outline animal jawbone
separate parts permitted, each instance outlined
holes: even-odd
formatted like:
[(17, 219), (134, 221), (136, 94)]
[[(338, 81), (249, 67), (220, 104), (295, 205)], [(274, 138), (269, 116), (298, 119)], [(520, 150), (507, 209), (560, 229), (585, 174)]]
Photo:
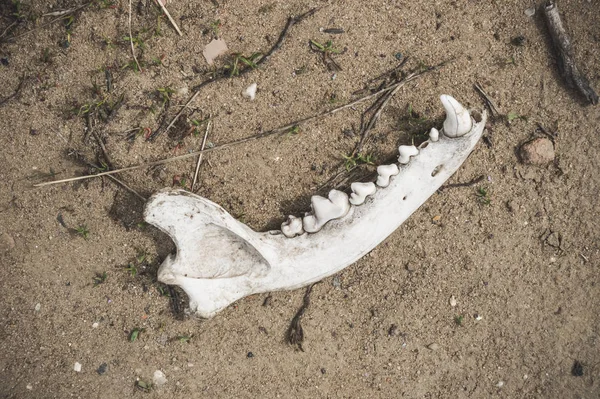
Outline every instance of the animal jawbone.
[(445, 95), (440, 97), (448, 115), (442, 130), (432, 129), (428, 140), (419, 146), (401, 146), (399, 150), (399, 164), (379, 165), (377, 182), (352, 183), (350, 196), (343, 192), (332, 189), (327, 198), (316, 196), (311, 198), (312, 210), (302, 218), (291, 216), (282, 225), (281, 231), (257, 232), (235, 219), (221, 207), (205, 198), (179, 189), (167, 189), (153, 195), (147, 203), (144, 214), (145, 220), (168, 234), (177, 245), (177, 254), (167, 257), (159, 269), (158, 280), (168, 284), (178, 285), (186, 291), (190, 300), (190, 308), (202, 317), (211, 317), (237, 300), (251, 294), (293, 289), (308, 285), (338, 272), (353, 263), (373, 249), (395, 230), (435, 192), (460, 166), (474, 148), (482, 135), (486, 121), (485, 111), (479, 121), (474, 121), (469, 112), (452, 97)]

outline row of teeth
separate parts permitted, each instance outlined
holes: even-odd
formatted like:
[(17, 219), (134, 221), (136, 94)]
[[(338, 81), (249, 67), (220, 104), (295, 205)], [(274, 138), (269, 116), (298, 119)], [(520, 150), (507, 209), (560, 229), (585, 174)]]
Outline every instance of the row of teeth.
[[(330, 191), (327, 198), (315, 195), (311, 197), (311, 212), (306, 213), (303, 218), (290, 215), (286, 221), (281, 225), (281, 231), (287, 237), (292, 238), (299, 235), (318, 232), (327, 222), (344, 217), (349, 211), (351, 205), (359, 206), (365, 203), (367, 197), (374, 195), (377, 190), (377, 186), (384, 188), (388, 187), (392, 177), (398, 175), (400, 170), (397, 164), (377, 166), (378, 176), (376, 182), (355, 182), (351, 184), (351, 193), (350, 197), (345, 193), (335, 189)], [(444, 134), (449, 137), (459, 137), (469, 132), (472, 126), (472, 121), (469, 112), (453, 98), (442, 94), (441, 99), (447, 114), (444, 124)], [(419, 155), (419, 149), (413, 145), (409, 146), (401, 145), (399, 149), (398, 163), (403, 165), (408, 164), (411, 157)], [(437, 129), (432, 128), (429, 133), (429, 142), (438, 142), (440, 133)]]

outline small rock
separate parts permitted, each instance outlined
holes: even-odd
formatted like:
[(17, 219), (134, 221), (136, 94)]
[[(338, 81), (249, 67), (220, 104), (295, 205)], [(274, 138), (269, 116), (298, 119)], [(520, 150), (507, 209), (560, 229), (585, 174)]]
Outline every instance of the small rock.
[(342, 287), (341, 286), (341, 279), (339, 275), (335, 275), (332, 280), (332, 283), (333, 287), (338, 288)]
[(524, 164), (543, 166), (548, 164), (554, 161), (555, 155), (554, 145), (553, 145), (552, 141), (546, 138), (536, 138), (521, 145), (519, 152), (521, 160)]
[(75, 362), (73, 369), (76, 372), (81, 372), (82, 368), (82, 366), (79, 362)]
[(167, 380), (164, 373), (160, 370), (156, 370), (154, 373), (153, 378), (153, 384), (156, 386), (161, 386), (167, 383)]
[(35, 306), (34, 310), (37, 312), (39, 312), (41, 309), (41, 304), (39, 303), (38, 302)]
[(28, 390), (32, 390), (33, 388), (34, 387), (30, 384), (27, 384), (26, 389)]
[(248, 352), (247, 354), (247, 358), (253, 358), (254, 356), (255, 355), (251, 352)]
[(405, 267), (407, 271), (412, 272), (416, 271), (417, 268), (415, 264), (410, 262), (408, 263), (407, 263)]
[(455, 307), (456, 307), (457, 303), (457, 301), (453, 294), (450, 298), (449, 302), (450, 306)]
[(7, 233), (6, 232), (1, 235), (0, 236), (0, 252), (7, 252), (15, 248), (15, 242), (13, 237)]
[(525, 15), (528, 17), (533, 17), (535, 15), (535, 11), (536, 13), (535, 7), (532, 7), (525, 10)]
[(576, 376), (580, 377), (584, 375), (584, 370), (583, 366), (580, 362), (576, 360), (573, 365), (571, 370), (571, 374), (574, 376)]
[(436, 343), (432, 343), (428, 345), (427, 344), (427, 348), (433, 351), (435, 351), (439, 349), (440, 347), (440, 345)]
[(504, 385), (505, 384), (504, 381), (499, 381), (496, 386), (499, 388), (502, 388)]
[(257, 84), (255, 83), (253, 83), (245, 89), (242, 94), (245, 98), (249, 98), (250, 100), (254, 100), (256, 95), (257, 89)]
[(396, 324), (392, 324), (388, 330), (388, 336), (392, 337), (397, 335), (397, 331), (398, 329)]
[(476, 321), (480, 321), (484, 318), (481, 315), (477, 314), (476, 315), (475, 313), (474, 318)]
[(102, 363), (98, 368), (97, 370), (96, 370), (99, 375), (102, 375), (106, 373), (107, 369), (107, 363)]
[(525, 36), (521, 35), (514, 37), (511, 41), (512, 44), (516, 46), (523, 46), (525, 45), (527, 40), (526, 40)]
[(228, 48), (224, 40), (218, 39), (214, 39), (204, 48), (203, 55), (209, 65), (213, 65), (215, 59), (219, 56), (227, 52)]
[(98, 328), (99, 324), (98, 322), (94, 322), (92, 325), (92, 328)]

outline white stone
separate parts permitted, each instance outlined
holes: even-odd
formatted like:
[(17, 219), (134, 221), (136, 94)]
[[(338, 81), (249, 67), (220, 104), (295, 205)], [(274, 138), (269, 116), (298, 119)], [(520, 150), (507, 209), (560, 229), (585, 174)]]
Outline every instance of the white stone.
[(167, 383), (167, 379), (164, 373), (160, 370), (156, 370), (154, 373), (153, 378), (153, 384), (156, 386), (161, 386)]
[(75, 372), (81, 372), (82, 368), (82, 366), (79, 362), (75, 362), (73, 368)]
[(245, 89), (242, 94), (243, 94), (243, 96), (250, 99), (250, 100), (254, 100), (256, 95), (257, 89), (257, 84), (255, 83), (253, 83)]

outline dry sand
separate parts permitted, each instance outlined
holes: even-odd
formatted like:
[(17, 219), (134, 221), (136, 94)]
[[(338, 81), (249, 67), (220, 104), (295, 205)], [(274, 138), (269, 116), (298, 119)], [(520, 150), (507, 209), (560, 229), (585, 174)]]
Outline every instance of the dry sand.
[[(19, 12), (9, 0), (1, 3), (0, 35), (21, 14), (23, 20), (9, 29), (0, 46), (0, 100), (12, 94), (24, 78), (20, 93), (0, 106), (0, 291), (0, 398), (252, 397), (439, 398), (599, 398), (600, 338), (598, 199), (600, 195), (600, 108), (587, 106), (561, 82), (541, 15), (525, 16), (531, 1), (328, 1), (300, 2), (177, 0), (167, 6), (184, 33), (180, 38), (152, 3), (133, 1), (132, 29), (146, 49), (135, 48), (144, 73), (126, 67), (132, 60), (128, 37), (128, 1), (100, 1), (74, 14), (71, 26), (47, 16), (33, 23), (34, 16), (75, 6), (73, 0), (24, 1)], [(304, 295), (304, 290), (274, 293), (265, 307), (265, 295), (245, 298), (208, 321), (173, 313), (173, 303), (186, 304), (182, 291), (179, 303), (162, 294), (170, 291), (154, 280), (160, 261), (175, 248), (169, 238), (142, 222), (143, 202), (106, 178), (33, 189), (35, 182), (91, 172), (67, 152), (73, 147), (94, 163), (102, 154), (93, 136), (84, 144), (86, 120), (72, 112), (85, 104), (124, 97), (123, 105), (109, 121), (94, 125), (116, 168), (198, 150), (204, 133), (185, 135), (191, 125), (183, 118), (173, 131), (149, 144), (139, 135), (129, 142), (125, 137), (128, 129), (159, 127), (163, 103), (157, 89), (171, 88), (170, 117), (187, 100), (208, 69), (201, 52), (217, 32), (233, 53), (265, 52), (276, 40), (288, 17), (318, 6), (324, 8), (291, 29), (283, 48), (258, 70), (205, 87), (194, 104), (197, 118), (212, 113), (215, 126), (207, 141), (217, 144), (255, 134), (349, 101), (366, 82), (397, 65), (396, 53), (411, 57), (404, 70), (455, 58), (455, 62), (406, 86), (393, 98), (365, 149), (382, 163), (398, 146), (444, 118), (438, 95), (448, 93), (470, 107), (484, 107), (472, 84), (480, 81), (503, 113), (524, 117), (490, 123), (487, 133), (491, 146), (482, 142), (449, 183), (465, 182), (483, 174), (486, 179), (475, 186), (450, 189), (435, 195), (379, 247), (338, 275), (316, 285), (304, 320), (304, 353), (285, 343), (285, 332)], [(297, 134), (272, 137), (205, 155), (198, 193), (216, 202), (257, 230), (276, 228), (286, 214), (308, 210), (310, 195), (340, 170), (341, 155), (350, 152), (360, 137), (348, 133), (359, 125), (363, 107), (301, 126)], [(562, 1), (560, 5), (579, 63), (597, 89), (600, 85), (600, 6), (597, 0)], [(194, 159), (118, 176), (145, 197), (165, 186), (190, 184), (195, 166)], [(535, 135), (538, 123), (555, 132), (556, 162), (544, 167), (521, 165), (516, 149)], [(307, 44), (312, 39), (347, 51), (333, 56), (343, 70), (333, 74)], [(168, 382), (143, 393), (135, 381), (151, 384), (156, 370), (162, 370)], [(260, 87), (252, 103), (240, 94), (253, 81)], [(112, 71), (112, 91), (107, 94), (104, 70)], [(320, 28), (343, 28), (344, 34), (325, 34)], [(522, 47), (510, 43), (519, 34), (527, 39)], [(134, 343), (129, 340), (133, 329), (143, 329)], [(484, 188), (490, 204), (476, 195)]]

